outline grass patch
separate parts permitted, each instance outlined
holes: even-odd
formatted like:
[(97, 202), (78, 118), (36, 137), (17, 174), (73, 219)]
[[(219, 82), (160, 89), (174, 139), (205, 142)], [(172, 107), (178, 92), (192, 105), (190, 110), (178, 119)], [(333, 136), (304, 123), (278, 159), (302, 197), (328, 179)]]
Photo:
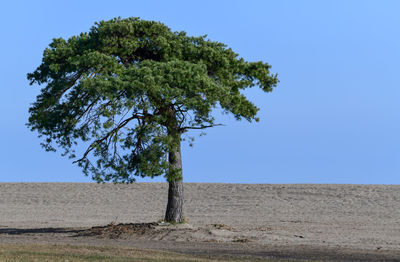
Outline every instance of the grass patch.
[(0, 245), (0, 261), (15, 262), (29, 262), (34, 261), (47, 262), (59, 262), (102, 261), (122, 262), (135, 261), (211, 261), (213, 260), (206, 259), (170, 252), (151, 250), (142, 250), (126, 248), (80, 246), (60, 245), (22, 245), (8, 244), (6, 245)]
[(30, 262), (34, 261), (41, 262), (62, 262), (105, 261), (117, 262), (144, 261), (152, 262), (173, 261), (181, 262), (186, 261), (202, 262), (219, 261), (256, 261), (279, 262), (307, 262), (307, 260), (267, 259), (255, 258), (245, 258), (219, 257), (213, 259), (182, 254), (178, 253), (155, 250), (144, 250), (128, 248), (116, 247), (77, 246), (69, 245), (47, 245), (25, 244), (18, 245), (16, 244), (2, 244), (0, 247), (0, 262)]

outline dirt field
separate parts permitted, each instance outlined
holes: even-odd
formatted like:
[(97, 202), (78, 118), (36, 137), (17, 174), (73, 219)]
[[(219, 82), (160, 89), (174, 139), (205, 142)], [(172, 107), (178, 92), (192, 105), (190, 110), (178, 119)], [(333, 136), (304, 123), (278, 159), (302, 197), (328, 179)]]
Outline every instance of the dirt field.
[(189, 220), (187, 224), (172, 226), (163, 226), (155, 225), (148, 229), (113, 235), (95, 235), (81, 234), (87, 229), (94, 226), (116, 225), (120, 223), (149, 223), (158, 221), (163, 218), (166, 204), (167, 183), (141, 183), (125, 185), (82, 183), (0, 183), (0, 244), (9, 243), (50, 243), (63, 244), (144, 248), (163, 250), (214, 257), (223, 256), (265, 258), (270, 257), (312, 259), (339, 261), (400, 261), (400, 186), (328, 185), (207, 184), (189, 183), (185, 184), (185, 198), (184, 215)]

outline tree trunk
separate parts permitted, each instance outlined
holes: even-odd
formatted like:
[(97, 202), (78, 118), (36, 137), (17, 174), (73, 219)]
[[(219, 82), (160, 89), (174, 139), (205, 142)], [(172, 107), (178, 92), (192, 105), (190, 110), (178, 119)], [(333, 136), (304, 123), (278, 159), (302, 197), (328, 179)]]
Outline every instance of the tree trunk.
[(166, 209), (165, 221), (167, 222), (178, 223), (183, 222), (182, 210), (183, 202), (183, 184), (182, 180), (178, 181), (169, 182), (168, 198), (167, 211)]
[(165, 221), (168, 222), (178, 223), (183, 222), (182, 210), (183, 204), (183, 192), (182, 169), (182, 165), (180, 143), (180, 133), (176, 137), (176, 144), (172, 148), (169, 153), (169, 172), (167, 177), (167, 181), (169, 182), (168, 198), (168, 202), (165, 217)]

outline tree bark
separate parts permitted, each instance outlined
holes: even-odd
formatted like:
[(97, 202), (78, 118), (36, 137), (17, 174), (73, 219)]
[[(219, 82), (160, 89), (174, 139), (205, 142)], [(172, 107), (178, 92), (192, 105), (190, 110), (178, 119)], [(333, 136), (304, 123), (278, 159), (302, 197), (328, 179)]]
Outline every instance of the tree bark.
[(165, 217), (165, 221), (168, 222), (178, 223), (183, 222), (183, 217), (182, 212), (184, 196), (183, 195), (182, 167), (181, 153), (180, 144), (180, 134), (176, 134), (175, 144), (172, 148), (169, 153), (169, 172), (167, 177), (167, 181), (169, 182), (168, 198), (168, 202)]
[(182, 210), (183, 204), (183, 184), (182, 180), (178, 181), (169, 182), (168, 201), (167, 208), (165, 216), (165, 221), (167, 222), (178, 223), (183, 222)]

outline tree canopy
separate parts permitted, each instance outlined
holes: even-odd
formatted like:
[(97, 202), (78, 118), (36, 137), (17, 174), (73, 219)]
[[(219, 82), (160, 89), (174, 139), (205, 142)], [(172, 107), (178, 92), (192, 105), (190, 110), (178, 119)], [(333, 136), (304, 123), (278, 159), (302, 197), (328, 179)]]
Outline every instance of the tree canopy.
[[(257, 114), (258, 108), (240, 92), (246, 88), (257, 86), (266, 92), (271, 92), (278, 82), (277, 75), (270, 73), (270, 65), (264, 62), (247, 62), (223, 43), (212, 41), (205, 36), (195, 37), (187, 36), (186, 32), (174, 32), (163, 23), (132, 18), (124, 19), (116, 18), (109, 21), (97, 22), (89, 31), (67, 39), (55, 38), (44, 51), (42, 62), (35, 71), (26, 75), (31, 84), (38, 84), (44, 86), (29, 110), (30, 114), (28, 126), (44, 138), (42, 145), (49, 151), (56, 151), (56, 145), (64, 150), (63, 154), (75, 159), (75, 163), (82, 167), (85, 174), (91, 174), (95, 181), (134, 182), (136, 176), (150, 176), (166, 175), (168, 181), (174, 181), (183, 178), (181, 172), (168, 172), (169, 165), (168, 154), (180, 146), (181, 135), (191, 129), (204, 129), (217, 125), (211, 111), (219, 106), (226, 112), (232, 113), (238, 120), (258, 121)], [(87, 145), (87, 150), (78, 155), (75, 148), (79, 141)]]

